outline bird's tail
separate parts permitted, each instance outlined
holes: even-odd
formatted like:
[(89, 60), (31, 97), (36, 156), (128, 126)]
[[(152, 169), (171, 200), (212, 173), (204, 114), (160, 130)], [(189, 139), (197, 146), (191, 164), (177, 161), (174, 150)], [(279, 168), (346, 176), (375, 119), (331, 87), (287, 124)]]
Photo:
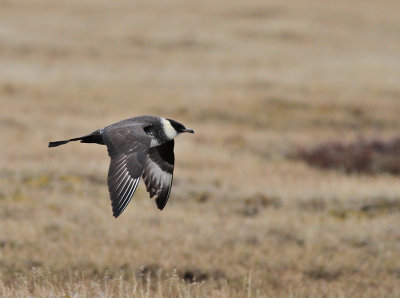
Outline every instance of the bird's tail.
[(85, 136), (64, 140), (59, 141), (49, 142), (48, 147), (55, 147), (66, 144), (72, 141), (79, 141), (82, 143), (95, 143), (104, 145), (104, 143), (102, 137), (102, 130), (98, 130), (86, 136)]
[(56, 147), (61, 145), (66, 144), (72, 141), (76, 141), (80, 140), (82, 143), (85, 138), (86, 137), (77, 137), (79, 138), (75, 138), (66, 140), (59, 141), (49, 142), (48, 147)]
[(59, 141), (49, 142), (48, 147), (54, 147), (62, 145), (67, 143), (71, 140), (62, 140), (64, 141)]

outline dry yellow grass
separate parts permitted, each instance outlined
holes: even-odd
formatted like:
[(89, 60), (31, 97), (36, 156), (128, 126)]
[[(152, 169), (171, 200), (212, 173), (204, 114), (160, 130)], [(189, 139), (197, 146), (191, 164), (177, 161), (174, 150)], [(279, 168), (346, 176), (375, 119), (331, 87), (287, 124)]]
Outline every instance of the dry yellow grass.
[[(398, 1), (304, 1), (293, 3), (277, 1), (102, 1), (2, 1), (0, 5), (0, 119), (1, 135), (0, 158), (0, 296), (50, 296), (221, 297), (308, 296), (347, 297), (400, 297), (400, 185), (398, 177), (387, 175), (347, 175), (341, 172), (314, 169), (288, 156), (299, 147), (307, 148), (328, 140), (354, 140), (361, 136), (389, 138), (400, 133), (400, 25)], [(169, 116), (195, 129), (196, 135), (177, 138), (175, 179), (170, 200), (165, 210), (159, 212), (141, 184), (133, 200), (121, 217), (116, 220), (112, 217), (106, 182), (108, 158), (103, 146), (72, 144), (55, 149), (47, 149), (47, 141), (82, 135), (121, 119), (142, 114)], [(364, 207), (372, 204), (379, 206), (373, 210)]]

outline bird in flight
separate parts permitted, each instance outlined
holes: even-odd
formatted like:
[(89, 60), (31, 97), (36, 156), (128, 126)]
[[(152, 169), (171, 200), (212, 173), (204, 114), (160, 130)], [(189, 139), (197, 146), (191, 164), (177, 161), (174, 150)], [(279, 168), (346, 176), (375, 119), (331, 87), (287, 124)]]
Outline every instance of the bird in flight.
[(188, 129), (180, 123), (173, 120), (155, 116), (139, 116), (120, 121), (84, 136), (60, 141), (50, 142), (48, 146), (53, 147), (59, 146), (72, 141), (79, 141), (82, 143), (95, 143), (107, 146), (108, 154), (111, 160), (108, 172), (108, 187), (112, 204), (113, 216), (116, 218), (122, 213), (130, 201), (138, 185), (141, 176), (152, 199), (155, 195), (157, 207), (161, 210), (165, 207), (169, 198), (172, 184), (175, 157), (174, 156), (174, 138), (183, 133), (194, 133), (193, 129)]

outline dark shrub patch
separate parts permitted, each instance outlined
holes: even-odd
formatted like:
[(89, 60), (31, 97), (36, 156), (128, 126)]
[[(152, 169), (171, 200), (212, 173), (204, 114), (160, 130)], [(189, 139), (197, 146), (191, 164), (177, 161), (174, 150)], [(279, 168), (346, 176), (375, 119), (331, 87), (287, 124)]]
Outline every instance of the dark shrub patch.
[(189, 268), (191, 269), (181, 270), (183, 271), (178, 271), (178, 274), (182, 280), (183, 279), (185, 282), (190, 283), (199, 282), (211, 279), (214, 280), (224, 279), (225, 277), (224, 273), (221, 271), (217, 270), (210, 272), (206, 272), (201, 270), (197, 268)]
[(337, 141), (326, 143), (309, 150), (299, 150), (294, 156), (305, 161), (309, 164), (313, 166), (325, 169), (338, 169), (346, 171), (348, 173), (364, 173), (371, 174), (388, 173), (396, 175), (400, 175), (400, 136), (389, 141), (385, 141), (378, 139), (368, 141), (362, 140), (353, 143), (347, 144)]
[(341, 274), (341, 272), (337, 270), (329, 270), (321, 266), (317, 266), (319, 267), (316, 267), (304, 272), (305, 275), (311, 279), (317, 280), (321, 279), (322, 280), (331, 281), (335, 280), (339, 278)]
[(151, 264), (147, 265), (143, 265), (136, 269), (136, 277), (143, 282), (143, 283), (147, 281), (148, 278), (153, 279), (153, 280), (157, 278), (161, 274), (162, 270), (162, 269), (159, 265), (155, 264)]

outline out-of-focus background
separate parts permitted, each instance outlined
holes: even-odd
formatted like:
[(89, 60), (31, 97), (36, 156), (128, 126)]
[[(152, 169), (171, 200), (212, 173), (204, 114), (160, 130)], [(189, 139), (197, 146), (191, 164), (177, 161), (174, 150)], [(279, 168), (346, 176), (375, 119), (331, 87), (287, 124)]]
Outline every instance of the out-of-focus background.
[[(384, 297), (400, 295), (400, 76), (400, 5), (398, 1), (212, 1), (173, 0), (163, 1), (102, 1), (0, 0), (0, 296), (105, 296), (168, 297), (213, 296), (217, 297), (310, 296)], [(116, 221), (112, 216), (106, 181), (109, 160), (104, 146), (75, 143), (53, 149), (46, 148), (48, 141), (80, 136), (119, 120), (143, 114), (153, 114), (175, 119), (195, 130), (195, 135), (183, 135), (176, 140), (175, 178), (169, 203), (162, 213), (158, 210), (141, 183), (130, 205)]]

